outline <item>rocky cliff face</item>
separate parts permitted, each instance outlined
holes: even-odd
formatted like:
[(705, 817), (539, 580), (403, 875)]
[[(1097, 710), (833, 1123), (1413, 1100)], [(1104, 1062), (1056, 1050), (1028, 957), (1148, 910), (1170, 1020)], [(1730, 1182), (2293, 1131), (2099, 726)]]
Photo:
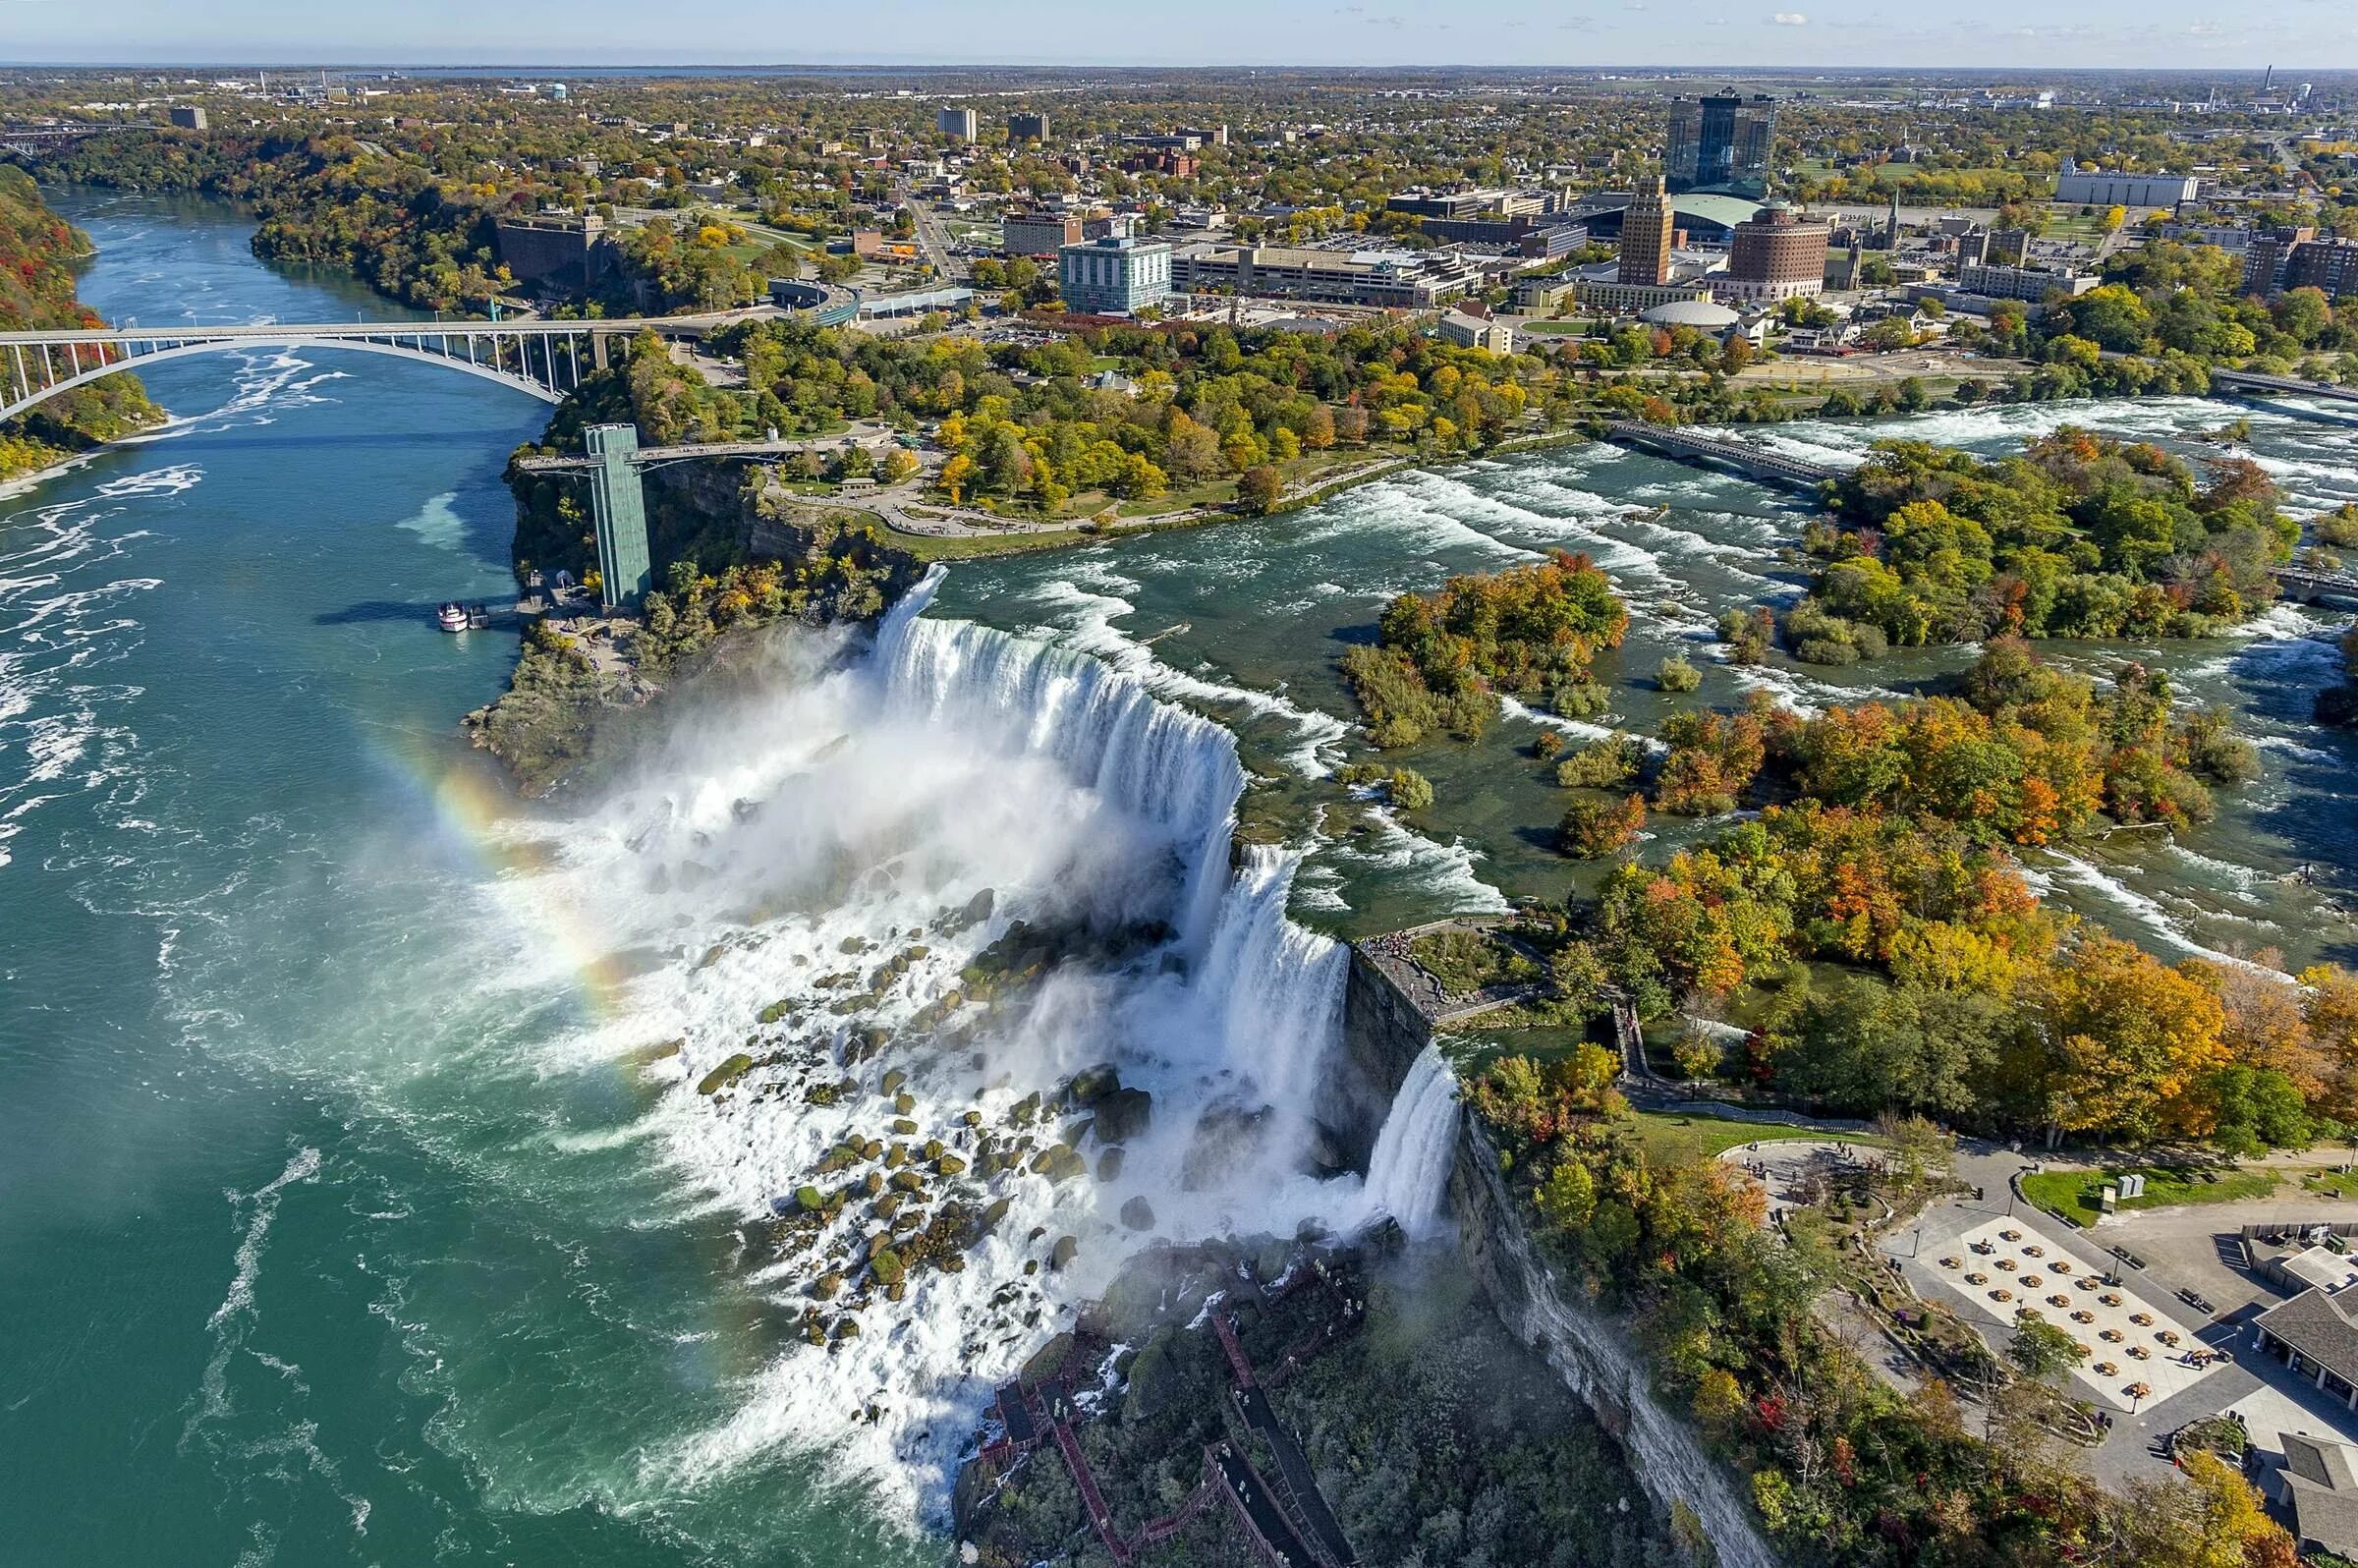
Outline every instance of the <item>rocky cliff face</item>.
[(1689, 1512), (1715, 1553), (1716, 1568), (1775, 1568), (1776, 1561), (1729, 1474), (1706, 1453), (1693, 1429), (1655, 1398), (1645, 1364), (1619, 1325), (1604, 1316), (1564, 1297), (1552, 1272), (1534, 1251), (1491, 1144), (1476, 1119), (1468, 1115), (1462, 1125), (1449, 1190), (1450, 1210), (1458, 1225), (1461, 1253), (1506, 1326), (1546, 1358), (1571, 1391), (1584, 1400), (1622, 1443), (1641, 1484), (1665, 1512)]
[(1314, 1114), (1348, 1167), (1365, 1171), (1396, 1094), (1432, 1035), (1423, 1017), (1365, 955), (1354, 946), (1345, 988), (1340, 1063), (1320, 1084)]

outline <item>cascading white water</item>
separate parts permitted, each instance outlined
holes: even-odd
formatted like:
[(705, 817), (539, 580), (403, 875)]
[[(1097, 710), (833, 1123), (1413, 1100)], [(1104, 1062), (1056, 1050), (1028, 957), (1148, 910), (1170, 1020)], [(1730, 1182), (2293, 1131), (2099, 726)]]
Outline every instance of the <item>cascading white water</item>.
[(1229, 1065), (1241, 1078), (1252, 1080), (1273, 1105), (1297, 1119), (1305, 1114), (1326, 1056), (1335, 1043), (1350, 957), (1344, 945), (1293, 924), (1286, 912), (1299, 856), (1271, 846), (1253, 846), (1221, 901), (1200, 986), (1218, 1015), (1217, 1034), (1227, 1048)]
[(1413, 1062), (1381, 1128), (1372, 1157), (1365, 1192), (1368, 1218), (1390, 1215), (1412, 1239), (1427, 1239), (1441, 1228), (1443, 1203), (1456, 1147), (1460, 1118), (1457, 1076), (1436, 1044), (1428, 1043)]
[[(842, 644), (794, 633), (777, 640), (778, 668), (715, 706), (684, 701), (638, 776), (572, 822), (515, 829), (546, 838), (558, 868), (502, 887), (517, 908), (568, 910), (599, 951), (671, 951), (676, 961), (633, 980), (608, 1020), (559, 1053), (607, 1056), (669, 1037), (681, 1042), (651, 1073), (669, 1088), (649, 1125), (701, 1202), (752, 1220), (864, 1172), (821, 1163), (848, 1140), (935, 1140), (965, 1170), (929, 1175), (903, 1214), (956, 1201), (1005, 1210), (956, 1270), (911, 1269), (905, 1302), (860, 1286), (869, 1234), (882, 1223), (861, 1197), (782, 1252), (754, 1252), (755, 1280), (780, 1307), (857, 1328), (820, 1349), (788, 1349), (749, 1382), (739, 1410), (649, 1461), (657, 1474), (702, 1477), (776, 1448), (814, 1446), (925, 1515), (943, 1506), (961, 1443), (990, 1389), (1144, 1244), (1348, 1223), (1360, 1189), (1310, 1173), (1310, 1102), (1339, 1036), (1348, 951), (1286, 919), (1297, 855), (1259, 847), (1232, 861), (1231, 833), (1246, 775), (1226, 729), (1156, 700), (1138, 677), (1053, 642), (925, 616), (938, 574), (890, 612), (864, 657), (827, 659)], [(970, 966), (1019, 920), (1038, 931), (1108, 934), (1109, 956), (1061, 955), (979, 1005)], [(1111, 1062), (1151, 1114), (1110, 1141), (1078, 1131), (1079, 1106), (1027, 1120), (1026, 1096), (1048, 1097), (1082, 1068)], [(983, 1170), (982, 1140), (1021, 1134), (1038, 1152), (1071, 1144), (1086, 1169), (1052, 1178), (1022, 1160)], [(1144, 951), (1126, 943), (1160, 924), (1176, 935)], [(1059, 1267), (1046, 1255), (1062, 1235), (1079, 1244)], [(699, 1085), (734, 1070), (733, 1088), (708, 1094)], [(887, 1069), (904, 1075), (890, 1097), (876, 1088)]]
[(1019, 722), (1016, 742), (1025, 753), (1052, 759), (1071, 781), (1169, 830), (1175, 841), (1191, 849), (1181, 929), (1188, 952), (1202, 954), (1225, 889), (1229, 835), (1245, 777), (1231, 735), (1217, 724), (1157, 701), (1140, 682), (1086, 654), (972, 623), (923, 618), (945, 573), (937, 566), (884, 618), (870, 663), (882, 685), (888, 710), (924, 722), (990, 715)]

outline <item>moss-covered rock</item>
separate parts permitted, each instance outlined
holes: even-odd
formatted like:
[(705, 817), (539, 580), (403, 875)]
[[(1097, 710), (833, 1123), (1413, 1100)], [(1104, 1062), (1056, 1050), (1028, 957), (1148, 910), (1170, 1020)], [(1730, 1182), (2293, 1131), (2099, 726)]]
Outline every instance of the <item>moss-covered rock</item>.
[(731, 1055), (705, 1075), (698, 1084), (698, 1093), (704, 1095), (711, 1095), (739, 1081), (754, 1065), (754, 1057), (742, 1051)]

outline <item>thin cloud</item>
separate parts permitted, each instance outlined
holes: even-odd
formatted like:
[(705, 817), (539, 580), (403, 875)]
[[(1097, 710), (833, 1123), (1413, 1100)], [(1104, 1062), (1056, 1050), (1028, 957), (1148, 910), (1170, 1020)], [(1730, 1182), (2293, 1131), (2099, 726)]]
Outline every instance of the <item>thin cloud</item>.
[(1777, 12), (1769, 19), (1772, 25), (1783, 27), (1801, 27), (1807, 25), (1808, 19), (1806, 15), (1798, 12)]

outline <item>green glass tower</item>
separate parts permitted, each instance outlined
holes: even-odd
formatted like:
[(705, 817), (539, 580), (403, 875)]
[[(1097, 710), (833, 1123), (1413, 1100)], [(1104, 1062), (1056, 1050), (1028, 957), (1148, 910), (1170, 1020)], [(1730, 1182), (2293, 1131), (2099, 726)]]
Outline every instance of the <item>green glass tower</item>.
[(602, 585), (601, 595), (606, 607), (638, 608), (651, 585), (651, 570), (641, 476), (632, 459), (639, 445), (635, 426), (628, 423), (594, 424), (585, 430), (587, 451), (599, 462), (590, 475), (592, 513)]

